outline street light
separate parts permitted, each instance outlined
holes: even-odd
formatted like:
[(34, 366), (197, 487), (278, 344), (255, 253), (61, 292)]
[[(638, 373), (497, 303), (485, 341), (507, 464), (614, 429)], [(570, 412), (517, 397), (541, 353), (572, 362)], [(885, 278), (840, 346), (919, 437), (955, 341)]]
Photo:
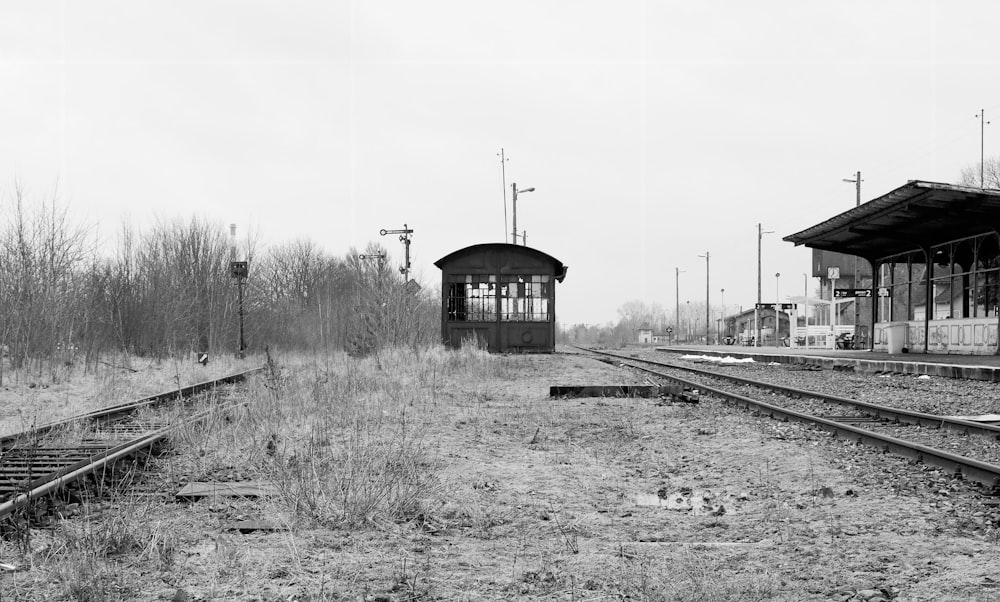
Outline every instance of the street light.
[(516, 183), (512, 183), (512, 201), (513, 213), (512, 211), (513, 219), (513, 233), (512, 231), (513, 239), (512, 241), (516, 246), (518, 237), (516, 216), (517, 210), (517, 195), (520, 193), (536, 191), (534, 187), (525, 188), (525, 189), (518, 190)]
[(763, 234), (773, 233), (773, 231), (762, 231), (762, 223), (758, 223), (758, 250), (757, 291), (757, 306), (755, 306), (755, 325), (756, 335), (754, 341), (754, 346), (759, 348), (760, 344), (759, 344), (761, 332), (758, 306), (761, 302), (761, 241)]
[(710, 290), (709, 286), (710, 272), (709, 262), (710, 258), (710, 253), (706, 251), (705, 255), (699, 255), (699, 257), (704, 257), (706, 260), (706, 333), (705, 342), (707, 346), (709, 343), (710, 305)]
[[(855, 183), (856, 187), (856, 207), (861, 205), (861, 186), (862, 180), (860, 171), (857, 171), (855, 179), (844, 178), (843, 182)], [(855, 313), (854, 332), (854, 340), (858, 340), (858, 329), (860, 313), (859, 301), (855, 297), (854, 302)], [(859, 288), (859, 265), (857, 256), (855, 256), (854, 263), (854, 277), (853, 288)]]

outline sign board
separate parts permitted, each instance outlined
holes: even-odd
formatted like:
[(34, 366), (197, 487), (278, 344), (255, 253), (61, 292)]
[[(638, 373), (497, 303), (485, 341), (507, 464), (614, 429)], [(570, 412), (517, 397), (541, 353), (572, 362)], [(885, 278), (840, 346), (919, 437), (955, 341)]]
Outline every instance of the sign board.
[(834, 297), (837, 298), (866, 297), (871, 297), (873, 292), (869, 289), (834, 289)]
[(879, 287), (877, 291), (877, 296), (881, 298), (886, 298), (891, 297), (891, 289), (888, 287)]
[(792, 303), (781, 303), (777, 304), (773, 303), (755, 303), (755, 309), (762, 310), (760, 309), (783, 310), (792, 310), (796, 308), (796, 304)]
[(667, 327), (666, 329), (666, 333), (669, 334), (671, 334), (673, 331), (672, 327)]
[(839, 266), (835, 267), (828, 267), (828, 279), (835, 280), (840, 278), (840, 267)]

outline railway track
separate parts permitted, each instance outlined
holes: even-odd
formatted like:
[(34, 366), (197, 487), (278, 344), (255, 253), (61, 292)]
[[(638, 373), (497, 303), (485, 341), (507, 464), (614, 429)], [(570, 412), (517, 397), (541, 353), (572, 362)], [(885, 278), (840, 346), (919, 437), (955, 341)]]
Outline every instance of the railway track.
[[(581, 347), (583, 351), (602, 357), (611, 358), (626, 366), (643, 371), (780, 420), (791, 420), (822, 427), (839, 437), (843, 437), (946, 470), (991, 487), (1000, 486), (1000, 463), (966, 456), (944, 449), (940, 442), (960, 436), (961, 447), (975, 447), (981, 456), (1000, 458), (1000, 427), (949, 417), (939, 416), (770, 383), (688, 366)], [(710, 384), (677, 376), (678, 371), (742, 386), (742, 393), (726, 390)], [(826, 410), (833, 406), (846, 409), (849, 413), (817, 415), (808, 407), (817, 405)], [(749, 396), (753, 391), (770, 392), (769, 401)], [(977, 445), (972, 443), (978, 439), (981, 443)]]
[[(173, 427), (163, 419), (152, 416), (152, 409), (162, 405), (214, 391), (219, 387), (243, 381), (250, 375), (264, 370), (257, 368), (125, 403), (116, 405), (41, 426), (26, 432), (0, 437), (0, 521), (35, 500), (89, 475), (98, 473), (114, 463), (151, 448), (168, 436)], [(201, 413), (187, 417), (188, 424), (202, 419), (208, 413)]]

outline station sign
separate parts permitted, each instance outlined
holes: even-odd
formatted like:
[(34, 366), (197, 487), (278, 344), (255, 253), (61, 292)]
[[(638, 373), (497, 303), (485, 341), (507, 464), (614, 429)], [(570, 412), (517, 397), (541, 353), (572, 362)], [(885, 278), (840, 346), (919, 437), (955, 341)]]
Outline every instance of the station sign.
[(838, 289), (840, 288), (834, 290), (834, 298), (871, 297), (872, 297), (872, 293), (871, 289)]
[(762, 310), (760, 309), (785, 310), (792, 310), (796, 308), (796, 304), (792, 303), (781, 303), (777, 304), (765, 303), (755, 303), (755, 309)]

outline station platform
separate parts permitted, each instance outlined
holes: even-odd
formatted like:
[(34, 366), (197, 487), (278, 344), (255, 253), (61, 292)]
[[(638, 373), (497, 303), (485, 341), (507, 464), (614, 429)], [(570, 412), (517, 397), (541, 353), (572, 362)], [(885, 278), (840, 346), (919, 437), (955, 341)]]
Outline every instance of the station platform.
[(925, 354), (919, 353), (892, 354), (862, 350), (806, 349), (782, 347), (755, 347), (716, 345), (680, 345), (676, 346), (657, 346), (652, 348), (663, 352), (723, 356), (738, 358), (750, 357), (756, 362), (771, 362), (784, 364), (816, 365), (828, 369), (852, 369), (857, 372), (868, 373), (894, 373), (933, 376), (983, 381), (1000, 382), (1000, 356), (990, 355)]

